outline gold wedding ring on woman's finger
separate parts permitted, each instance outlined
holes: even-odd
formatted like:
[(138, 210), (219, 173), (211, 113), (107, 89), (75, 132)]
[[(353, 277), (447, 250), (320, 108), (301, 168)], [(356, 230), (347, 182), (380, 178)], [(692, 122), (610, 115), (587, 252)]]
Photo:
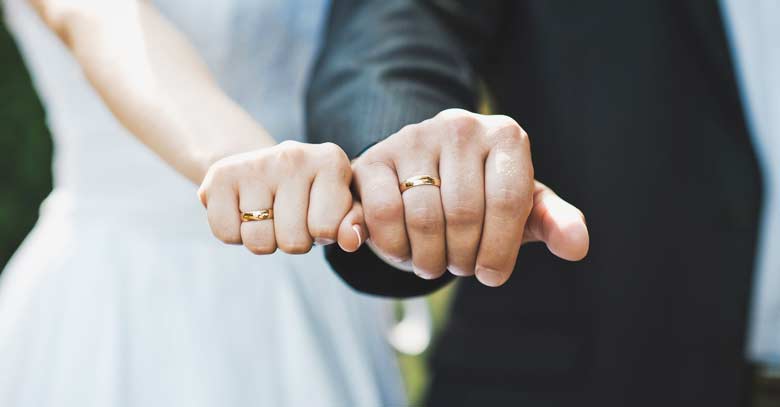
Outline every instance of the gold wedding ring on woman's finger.
[(419, 175), (405, 179), (400, 185), (400, 192), (402, 193), (411, 188), (424, 185), (430, 185), (440, 187), (441, 183), (440, 178), (434, 176), (426, 175)]
[(241, 219), (243, 222), (258, 221), (269, 220), (273, 219), (273, 209), (267, 209), (259, 210), (255, 211), (243, 212), (241, 214)]

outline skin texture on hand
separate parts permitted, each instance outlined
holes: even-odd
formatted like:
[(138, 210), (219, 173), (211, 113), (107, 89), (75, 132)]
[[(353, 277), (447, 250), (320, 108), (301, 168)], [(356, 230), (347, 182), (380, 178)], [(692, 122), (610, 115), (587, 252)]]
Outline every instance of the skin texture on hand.
[[(402, 268), (410, 262), (415, 273), (426, 279), (437, 278), (447, 271), (460, 276), (475, 276), (486, 286), (500, 286), (511, 276), (521, 244), (540, 240), (559, 258), (574, 261), (582, 259), (588, 252), (589, 237), (583, 214), (540, 182), (534, 180), (528, 137), (515, 121), (505, 116), (484, 116), (460, 110), (449, 110), (421, 123), (408, 126), (367, 151), (350, 165), (345, 153), (339, 147), (328, 143), (319, 145), (290, 142), (225, 158), (211, 166), (199, 191), (214, 235), (225, 243), (242, 244), (255, 254), (270, 254), (278, 248), (293, 255), (308, 252), (313, 242), (324, 244), (338, 243), (345, 251), (354, 252), (370, 238), (371, 246), (383, 258)], [(417, 174), (441, 177), (441, 187), (422, 185), (400, 192), (399, 183)], [(274, 208), (274, 220), (241, 223), (240, 212)], [(350, 180), (358, 199), (353, 201)]]
[[(327, 244), (333, 243), (342, 233), (342, 222), (352, 206), (352, 194), (350, 190), (351, 168), (346, 154), (334, 144), (309, 144), (287, 141), (275, 146), (228, 157), (211, 166), (198, 193), (202, 203), (207, 208), (208, 220), (214, 235), (223, 242), (230, 244), (242, 244), (254, 254), (271, 254), (278, 248), (287, 253), (294, 254), (306, 253), (311, 249), (312, 243)], [(241, 222), (241, 212), (273, 208), (275, 219), (258, 221)], [(354, 241), (358, 232), (349, 224), (346, 228), (347, 239)]]
[[(362, 212), (365, 224), (359, 226), (382, 256), (400, 265), (410, 260), (416, 274), (427, 279), (437, 278), (447, 270), (459, 276), (475, 275), (486, 286), (500, 286), (510, 277), (521, 244), (533, 241), (544, 241), (552, 253), (566, 260), (580, 260), (587, 254), (589, 238), (583, 215), (578, 209), (564, 201), (542, 183), (535, 181), (528, 136), (514, 120), (505, 116), (486, 116), (452, 108), (424, 122), (406, 127), (370, 149), (353, 162), (354, 187), (360, 201), (347, 216), (339, 232), (347, 236), (347, 225), (359, 224)], [(441, 177), (441, 187), (419, 186), (400, 193), (399, 183), (417, 174)], [(343, 249), (351, 251), (354, 246), (341, 244)]]

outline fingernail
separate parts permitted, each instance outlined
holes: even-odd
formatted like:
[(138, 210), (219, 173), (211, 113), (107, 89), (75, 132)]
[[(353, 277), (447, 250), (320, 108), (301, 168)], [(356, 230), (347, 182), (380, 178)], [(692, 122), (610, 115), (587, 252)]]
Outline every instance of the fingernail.
[(497, 287), (501, 285), (505, 282), (505, 274), (491, 269), (477, 266), (476, 271), (476, 277), (481, 284), (492, 287)]
[(415, 275), (426, 280), (431, 280), (436, 278), (436, 276), (435, 275), (424, 270), (422, 270), (413, 265), (412, 264), (412, 268)]
[(473, 269), (470, 273), (458, 267), (452, 266), (448, 266), (448, 271), (452, 274), (460, 277), (464, 277), (468, 276), (473, 275)]
[(352, 226), (352, 230), (353, 229), (356, 235), (358, 240), (358, 245), (356, 246), (360, 247), (362, 245), (363, 241), (360, 225), (356, 224), (355, 224), (353, 225)]
[(315, 242), (316, 245), (321, 246), (329, 245), (335, 243), (335, 240), (326, 238), (316, 238), (314, 242)]

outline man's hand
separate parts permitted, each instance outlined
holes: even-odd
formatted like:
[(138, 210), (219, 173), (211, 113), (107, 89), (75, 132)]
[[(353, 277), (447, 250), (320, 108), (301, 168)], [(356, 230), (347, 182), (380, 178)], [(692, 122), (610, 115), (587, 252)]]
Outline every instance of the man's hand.
[[(535, 182), (528, 136), (518, 124), (509, 117), (480, 115), (457, 109), (443, 111), (433, 118), (418, 124), (406, 126), (397, 133), (369, 149), (353, 163), (354, 185), (361, 201), (367, 229), (374, 247), (386, 257), (400, 264), (410, 259), (415, 273), (424, 278), (431, 279), (441, 276), (447, 269), (454, 274), (462, 276), (476, 275), (481, 283), (491, 286), (501, 286), (512, 273), (521, 243), (532, 241), (544, 241), (554, 254), (568, 260), (579, 260), (587, 254), (589, 239), (583, 215), (579, 210), (562, 200), (543, 184)], [(422, 185), (400, 192), (399, 183), (416, 175), (438, 176), (441, 180), (441, 187)], [(346, 219), (359, 219), (360, 206), (355, 206)]]

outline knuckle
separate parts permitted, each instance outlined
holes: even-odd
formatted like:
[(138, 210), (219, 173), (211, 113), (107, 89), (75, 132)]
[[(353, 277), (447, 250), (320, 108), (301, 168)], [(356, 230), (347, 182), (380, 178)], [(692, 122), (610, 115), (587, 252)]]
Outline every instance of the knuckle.
[(208, 204), (208, 186), (204, 183), (198, 188), (197, 192), (197, 196), (202, 205), (206, 208), (207, 208)]
[(290, 148), (298, 146), (303, 143), (293, 140), (283, 140), (282, 142), (278, 143), (277, 147), (284, 148)]
[(395, 200), (385, 199), (380, 199), (368, 203), (364, 202), (364, 211), (366, 214), (367, 218), (370, 218), (379, 223), (384, 223), (393, 222), (403, 217), (403, 206), (401, 202)]
[(403, 126), (396, 134), (397, 135), (406, 136), (413, 135), (419, 133), (420, 128), (422, 127), (420, 123), (414, 123), (412, 124), (408, 124)]
[(410, 210), (406, 221), (409, 228), (422, 234), (430, 235), (439, 232), (443, 229), (443, 222), (436, 210), (425, 207)]
[(326, 168), (335, 172), (340, 179), (348, 180), (351, 178), (352, 170), (349, 159), (345, 152), (337, 145), (333, 143), (325, 143), (321, 145), (322, 151), (322, 162), (327, 164)]
[(445, 215), (447, 226), (467, 226), (481, 223), (484, 215), (483, 207), (477, 205), (461, 204), (457, 204), (445, 209)]
[(507, 116), (498, 116), (494, 125), (492, 126), (489, 137), (496, 143), (500, 143), (523, 144), (528, 142), (528, 135), (520, 125), (513, 119)]
[(323, 224), (316, 224), (314, 225), (310, 225), (309, 228), (310, 233), (313, 237), (334, 239), (338, 236), (338, 224), (331, 225)]
[(368, 157), (369, 151), (356, 159), (351, 167), (354, 176), (356, 181), (361, 174), (368, 172), (373, 165), (377, 165)]
[(262, 157), (250, 157), (245, 155), (241, 157), (230, 157), (214, 164), (209, 171), (209, 185), (233, 185), (241, 181), (247, 173), (251, 173), (255, 165), (263, 165), (263, 161)]
[(275, 156), (276, 162), (287, 166), (287, 169), (294, 170), (304, 163), (305, 159), (305, 151), (301, 143), (290, 141), (285, 141), (280, 144)]
[(471, 134), (480, 123), (480, 119), (478, 115), (462, 109), (449, 109), (440, 113), (437, 116), (448, 128), (453, 134), (460, 134), (467, 135)]
[(232, 165), (225, 161), (219, 161), (211, 166), (209, 170), (208, 178), (210, 179), (210, 184), (221, 184), (227, 182), (231, 178), (232, 172)]
[(309, 252), (312, 247), (312, 243), (310, 239), (305, 239), (299, 238), (297, 239), (291, 239), (283, 241), (278, 242), (279, 248), (286, 253), (291, 254), (304, 254)]
[(351, 166), (356, 167), (363, 163), (370, 163), (386, 159), (388, 147), (389, 143), (391, 145), (399, 139), (400, 131), (391, 135), (384, 140), (376, 143), (361, 153), (352, 161)]
[(261, 255), (274, 253), (276, 249), (275, 240), (273, 234), (268, 234), (256, 229), (245, 228), (242, 224), (242, 228), (240, 232), (244, 247), (254, 254)]
[(479, 274), (480, 270), (482, 271), (488, 271), (497, 275), (500, 276), (501, 283), (496, 284), (500, 286), (504, 284), (508, 280), (511, 275), (513, 270), (511, 267), (507, 267), (505, 264), (501, 264), (501, 260), (497, 258), (490, 258), (492, 259), (481, 260), (477, 262), (475, 269)]
[(457, 150), (467, 150), (471, 148), (475, 141), (474, 137), (474, 133), (473, 129), (461, 128), (457, 128), (450, 132), (447, 139), (447, 143), (454, 147)]
[(340, 215), (339, 221), (348, 214), (353, 205), (353, 195), (349, 189), (349, 185), (343, 185), (343, 192), (337, 192), (330, 195), (332, 195), (329, 199), (329, 204), (328, 206), (332, 212), (332, 213)]
[(492, 207), (502, 213), (508, 213), (521, 214), (522, 208), (530, 206), (528, 202), (529, 196), (525, 192), (515, 188), (500, 188), (493, 191), (488, 194), (488, 201)]
[(472, 134), (479, 123), (478, 118), (472, 114), (468, 114), (455, 117), (448, 119), (447, 123), (450, 130), (452, 134), (456, 135), (462, 138), (468, 137)]
[(451, 120), (457, 120), (470, 117), (475, 116), (475, 114), (467, 110), (458, 108), (449, 108), (451, 109), (446, 109), (438, 113), (435, 117), (436, 119), (448, 121)]
[(388, 233), (388, 231), (379, 229), (381, 230), (375, 230), (371, 236), (370, 243), (373, 247), (379, 253), (384, 256), (394, 258), (395, 260), (408, 259), (410, 255), (410, 247), (404, 231), (397, 233)]
[(347, 157), (343, 150), (339, 146), (334, 143), (330, 142), (326, 142), (319, 145), (322, 152), (326, 157), (336, 160), (340, 162), (344, 161), (348, 161)]
[(265, 255), (274, 253), (276, 249), (275, 245), (268, 244), (264, 244), (256, 242), (245, 242), (244, 246), (252, 253), (256, 255)]
[(423, 132), (421, 124), (415, 124), (411, 125), (408, 125), (401, 129), (397, 134), (397, 138), (392, 141), (396, 142), (397, 141), (400, 151), (417, 151), (428, 148), (426, 140), (429, 136), (429, 133)]

